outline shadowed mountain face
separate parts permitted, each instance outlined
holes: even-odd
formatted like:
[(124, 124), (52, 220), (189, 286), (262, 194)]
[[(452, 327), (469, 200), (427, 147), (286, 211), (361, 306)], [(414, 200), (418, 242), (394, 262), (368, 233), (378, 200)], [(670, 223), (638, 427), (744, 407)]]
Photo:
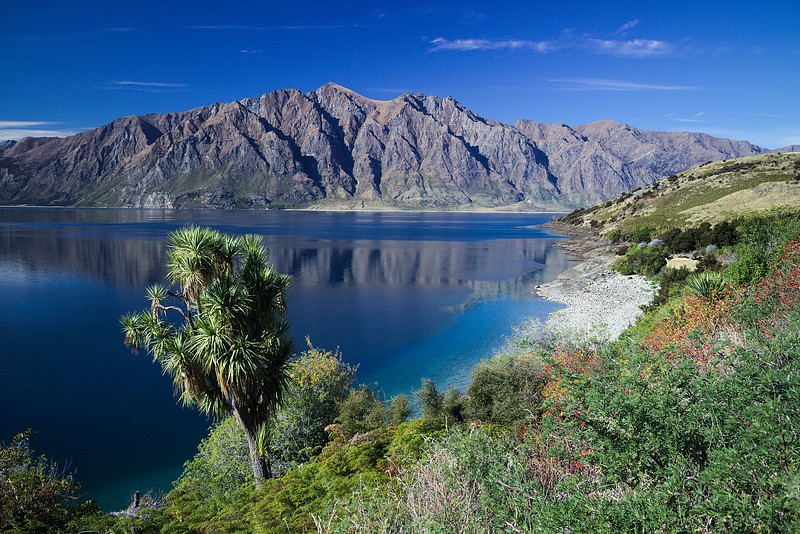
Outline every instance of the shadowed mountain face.
[(0, 145), (0, 204), (239, 208), (326, 206), (333, 207), (403, 207), (456, 208), (513, 206), (524, 209), (562, 209), (596, 203), (703, 162), (766, 152), (747, 142), (715, 138), (704, 134), (650, 132), (606, 120), (573, 128), (566, 125), (520, 121), (512, 126), (484, 119), (452, 99), (407, 93), (391, 101), (373, 101), (335, 84), (329, 84), (306, 94), (294, 89), (273, 91), (258, 98), (208, 106), (181, 113), (120, 118), (102, 127), (65, 138), (26, 139)]

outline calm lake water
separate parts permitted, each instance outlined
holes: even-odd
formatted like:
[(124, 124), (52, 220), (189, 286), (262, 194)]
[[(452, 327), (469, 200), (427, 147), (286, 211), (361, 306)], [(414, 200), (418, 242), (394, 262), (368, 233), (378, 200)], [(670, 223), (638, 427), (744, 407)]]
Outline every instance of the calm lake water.
[(559, 306), (532, 295), (533, 286), (553, 278), (571, 264), (552, 244), (560, 239), (537, 227), (553, 215), (513, 214), (310, 212), (0, 208), (0, 440), (8, 442), (14, 434), (31, 427), (39, 433), (31, 440), (34, 450), (74, 469), (87, 494), (108, 510), (124, 508), (134, 490), (167, 490), (206, 433), (210, 422), (194, 410), (177, 405), (169, 381), (146, 355), (133, 356), (122, 344), (119, 315), (146, 307), (145, 286), (164, 280), (165, 235), (186, 224), (208, 225), (227, 233), (263, 235), (275, 268), (294, 277), (288, 304), (296, 350), (303, 350), (307, 335), (317, 347), (341, 349), (345, 361), (359, 365), (358, 382), (377, 383), (387, 397), (418, 387), (423, 376), (433, 378), (439, 386), (464, 385), (475, 362), (490, 355), (516, 325), (531, 316), (543, 318)]

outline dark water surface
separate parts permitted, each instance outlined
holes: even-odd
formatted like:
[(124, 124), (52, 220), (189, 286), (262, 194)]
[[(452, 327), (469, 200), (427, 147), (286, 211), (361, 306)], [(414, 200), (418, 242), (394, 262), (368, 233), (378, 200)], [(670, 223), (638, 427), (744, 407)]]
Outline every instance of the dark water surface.
[(558, 238), (534, 226), (550, 219), (552, 215), (516, 214), (205, 211), (0, 208), (0, 440), (7, 442), (14, 434), (31, 427), (39, 433), (31, 442), (35, 451), (77, 469), (77, 477), (91, 497), (107, 510), (124, 508), (134, 490), (168, 489), (207, 432), (209, 422), (196, 411), (177, 406), (169, 381), (145, 354), (134, 357), (122, 344), (119, 315), (146, 307), (145, 286), (164, 280), (165, 235), (186, 224), (208, 225), (227, 233), (263, 235), (275, 268), (294, 277), (287, 301), (297, 350), (303, 350), (307, 335), (317, 347), (340, 348), (346, 361), (359, 365), (359, 382), (378, 382), (387, 397), (419, 386), (422, 377), (431, 377), (441, 386), (464, 385), (475, 362), (490, 355), (516, 324), (531, 316), (542, 318), (558, 307), (531, 294), (533, 286), (556, 277), (569, 263), (552, 245)]

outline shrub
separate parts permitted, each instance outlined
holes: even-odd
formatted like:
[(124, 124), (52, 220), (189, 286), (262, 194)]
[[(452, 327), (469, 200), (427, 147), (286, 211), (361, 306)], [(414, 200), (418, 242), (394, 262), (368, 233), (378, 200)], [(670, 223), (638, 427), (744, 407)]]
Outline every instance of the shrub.
[(421, 414), (423, 418), (440, 418), (443, 416), (442, 405), (444, 397), (442, 393), (438, 391), (433, 380), (426, 378), (422, 378), (420, 389), (415, 391), (414, 394), (420, 409)]
[(81, 503), (79, 490), (80, 486), (74, 482), (72, 474), (62, 469), (55, 463), (43, 456), (35, 457), (28, 443), (33, 432), (29, 430), (16, 435), (7, 445), (0, 441), (0, 531), (25, 532), (49, 532), (64, 529), (68, 522), (86, 514), (96, 513), (100, 510), (91, 502)]
[(778, 212), (765, 216), (753, 217), (743, 220), (737, 229), (742, 237), (735, 247), (735, 251), (739, 256), (739, 260), (734, 263), (725, 271), (726, 277), (735, 284), (740, 285), (759, 281), (765, 278), (778, 259), (785, 246), (791, 241), (800, 238), (800, 214), (787, 214)]
[(399, 425), (408, 420), (408, 418), (412, 415), (413, 411), (408, 395), (404, 394), (399, 394), (391, 399), (389, 410), (389, 422), (393, 425)]
[(364, 385), (357, 388), (351, 389), (348, 395), (340, 405), (339, 416), (335, 421), (340, 424), (345, 436), (351, 436), (358, 433), (365, 433), (379, 428), (386, 424), (387, 418), (387, 411), (381, 400), (377, 398), (373, 389)]
[(626, 241), (635, 243), (642, 242), (649, 242), (653, 238), (655, 231), (654, 227), (648, 226), (636, 226), (627, 231), (625, 238)]
[(511, 357), (497, 357), (481, 361), (472, 372), (470, 385), (467, 390), (468, 401), (467, 414), (469, 418), (487, 423), (512, 426), (537, 419), (541, 412), (542, 390), (546, 382), (546, 377), (543, 373), (543, 363), (537, 358), (530, 355), (517, 358)]
[(467, 409), (468, 399), (458, 388), (452, 386), (447, 389), (442, 400), (442, 412), (448, 425), (462, 423), (465, 421), (465, 414)]
[(626, 275), (639, 274), (652, 276), (658, 273), (666, 263), (663, 248), (658, 246), (650, 247), (645, 246), (641, 248), (633, 247), (623, 256), (617, 259), (613, 264), (613, 268), (622, 274)]
[(346, 397), (355, 378), (356, 368), (344, 362), (338, 350), (334, 352), (324, 350), (314, 347), (308, 339), (308, 349), (292, 360), (289, 372), (290, 382), (289, 390), (278, 410), (273, 432), (271, 456), (273, 460), (273, 469), (277, 469), (277, 473), (284, 473), (289, 466), (308, 461), (311, 456), (318, 453), (328, 440), (328, 435), (325, 431), (325, 427), (334, 422), (339, 413), (340, 406)]
[(653, 310), (669, 301), (669, 299), (678, 296), (685, 284), (686, 278), (692, 274), (688, 269), (683, 267), (679, 269), (666, 269), (662, 271), (658, 278), (659, 284), (659, 290), (648, 309)]

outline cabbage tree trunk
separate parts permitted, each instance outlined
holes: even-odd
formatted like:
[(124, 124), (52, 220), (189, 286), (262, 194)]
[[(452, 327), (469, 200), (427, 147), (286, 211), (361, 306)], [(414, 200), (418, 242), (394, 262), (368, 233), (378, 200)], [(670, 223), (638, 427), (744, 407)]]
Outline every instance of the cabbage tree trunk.
[(264, 480), (272, 476), (269, 464), (265, 458), (259, 454), (259, 450), (255, 425), (250, 418), (246, 416), (234, 407), (233, 412), (236, 419), (243, 431), (247, 441), (254, 478), (255, 488), (260, 489)]

